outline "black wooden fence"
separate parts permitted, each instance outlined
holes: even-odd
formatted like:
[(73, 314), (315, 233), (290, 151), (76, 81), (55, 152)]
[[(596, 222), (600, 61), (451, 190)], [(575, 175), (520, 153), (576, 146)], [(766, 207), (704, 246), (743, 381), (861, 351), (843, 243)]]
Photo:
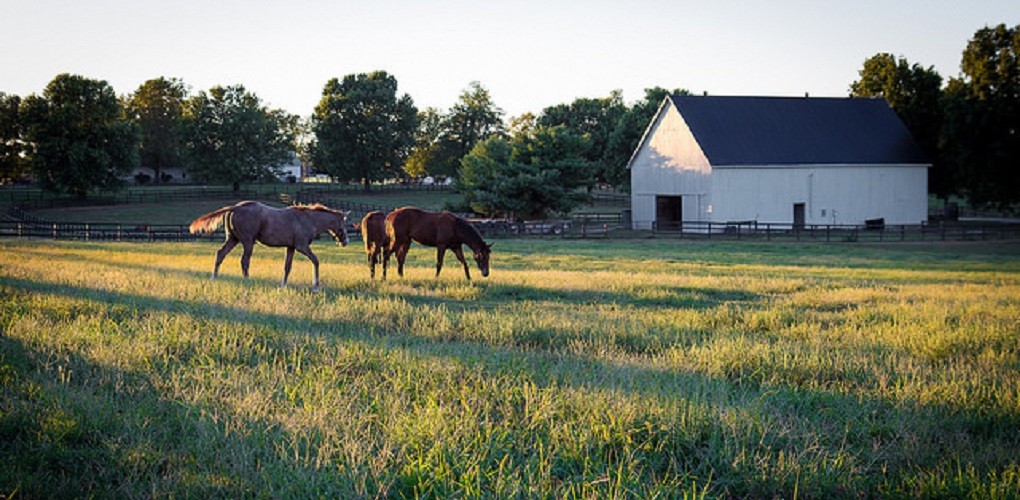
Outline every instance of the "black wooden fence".
[(938, 222), (923, 224), (901, 225), (874, 224), (856, 225), (769, 223), (751, 222), (687, 222), (664, 225), (653, 224), (652, 234), (657, 237), (685, 239), (722, 239), (735, 240), (849, 242), (900, 242), (1020, 240), (1020, 224), (981, 224)]

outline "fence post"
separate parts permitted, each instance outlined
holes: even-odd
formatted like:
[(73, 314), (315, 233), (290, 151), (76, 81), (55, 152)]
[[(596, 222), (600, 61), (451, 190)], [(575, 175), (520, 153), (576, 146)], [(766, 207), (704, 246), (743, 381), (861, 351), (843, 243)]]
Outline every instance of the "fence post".
[(90, 241), (90, 224), (86, 223), (85, 226), (85, 240), (86, 242)]
[(52, 228), (52, 233), (53, 239), (58, 239), (58, 227), (56, 223), (53, 223)]
[(122, 226), (121, 224), (117, 224), (116, 234), (116, 238), (118, 242), (122, 241)]
[(17, 224), (17, 234), (19, 238), (23, 237), (23, 223), (19, 221)]

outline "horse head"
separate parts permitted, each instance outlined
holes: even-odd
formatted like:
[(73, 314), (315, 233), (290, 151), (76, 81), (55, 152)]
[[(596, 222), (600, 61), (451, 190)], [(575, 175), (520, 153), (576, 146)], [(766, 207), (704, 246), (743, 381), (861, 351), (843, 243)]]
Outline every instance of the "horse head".
[(482, 277), (487, 277), (489, 274), (489, 263), (491, 251), (493, 244), (487, 244), (483, 243), (479, 249), (473, 249), (473, 254), (476, 264), (482, 275)]
[(332, 219), (326, 229), (337, 242), (339, 246), (345, 246), (350, 242), (346, 228), (346, 220), (351, 211), (336, 211), (338, 216)]

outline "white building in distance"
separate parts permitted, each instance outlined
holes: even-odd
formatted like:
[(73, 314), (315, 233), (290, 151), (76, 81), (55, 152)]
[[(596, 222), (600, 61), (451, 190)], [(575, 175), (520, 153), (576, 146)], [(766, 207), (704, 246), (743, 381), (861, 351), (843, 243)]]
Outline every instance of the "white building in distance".
[(927, 174), (931, 163), (884, 99), (689, 96), (675, 95), (665, 98), (629, 162), (633, 229), (678, 227), (682, 222), (749, 222), (792, 224), (860, 224), (881, 218), (885, 224), (920, 224), (928, 218)]

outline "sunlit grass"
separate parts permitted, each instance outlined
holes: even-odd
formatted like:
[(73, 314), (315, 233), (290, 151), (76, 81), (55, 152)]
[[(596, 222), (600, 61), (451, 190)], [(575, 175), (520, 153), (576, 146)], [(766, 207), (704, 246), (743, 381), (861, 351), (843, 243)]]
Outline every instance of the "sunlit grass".
[(311, 264), (297, 257), (287, 288), (281, 289), (282, 250), (256, 247), (249, 281), (241, 280), (237, 252), (225, 260), (219, 281), (208, 280), (216, 244), (103, 244), (3, 241), (0, 265), (0, 453), (7, 457), (0, 475), (0, 495), (197, 496), (593, 496), (941, 496), (1012, 497), (1020, 488), (1020, 257), (999, 247), (915, 248), (613, 242), (552, 241), (498, 241), (491, 278), (466, 282), (456, 259), (448, 258), (441, 278), (434, 278), (434, 250), (414, 248), (403, 277), (371, 282), (361, 249), (317, 244), (324, 292), (310, 293)]

